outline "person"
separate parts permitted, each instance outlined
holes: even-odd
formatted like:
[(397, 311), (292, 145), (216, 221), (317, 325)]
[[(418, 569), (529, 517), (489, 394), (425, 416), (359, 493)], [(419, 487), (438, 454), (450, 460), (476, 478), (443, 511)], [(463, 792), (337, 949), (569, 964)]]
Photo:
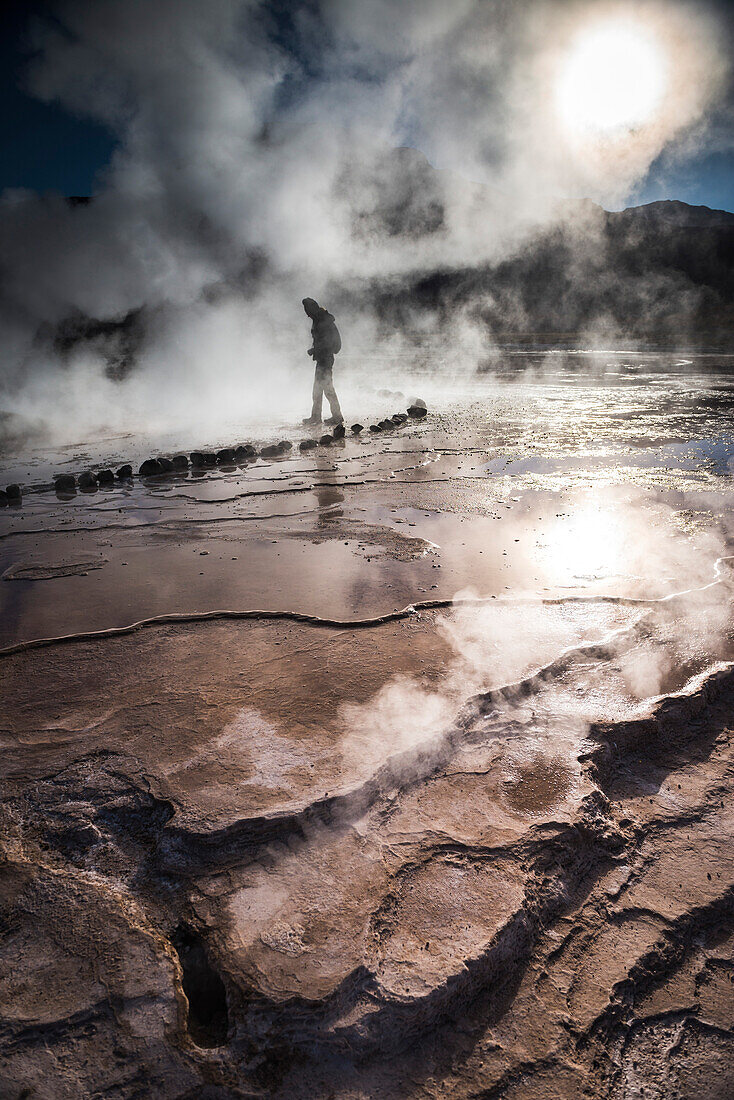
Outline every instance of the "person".
[(306, 314), (312, 321), (312, 346), (307, 353), (315, 360), (315, 376), (313, 390), (313, 400), (311, 416), (302, 422), (306, 425), (321, 424), (323, 396), (326, 395), (330, 406), (331, 415), (325, 422), (331, 425), (342, 424), (343, 418), (337, 395), (333, 383), (332, 373), (335, 356), (341, 348), (341, 339), (333, 315), (311, 298), (303, 298), (302, 303)]

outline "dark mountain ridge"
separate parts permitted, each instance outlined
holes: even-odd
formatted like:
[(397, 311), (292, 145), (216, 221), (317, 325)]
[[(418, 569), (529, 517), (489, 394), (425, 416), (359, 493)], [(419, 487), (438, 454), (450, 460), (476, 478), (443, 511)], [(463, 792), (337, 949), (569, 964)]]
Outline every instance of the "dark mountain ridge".
[(664, 201), (611, 213), (597, 207), (595, 216), (571, 217), (535, 235), (512, 256), (498, 263), (430, 273), (403, 286), (373, 287), (386, 328), (407, 323), (417, 309), (434, 311), (440, 324), (458, 310), (467, 310), (497, 338), (540, 335), (572, 340), (605, 337), (665, 345), (693, 345), (728, 349), (734, 337), (734, 213), (690, 206), (680, 201)]

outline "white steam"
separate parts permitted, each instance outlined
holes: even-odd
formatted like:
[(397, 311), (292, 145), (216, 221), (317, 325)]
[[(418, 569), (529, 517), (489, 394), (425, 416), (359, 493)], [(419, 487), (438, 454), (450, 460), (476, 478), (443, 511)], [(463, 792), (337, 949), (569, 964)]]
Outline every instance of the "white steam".
[[(36, 28), (38, 55), (27, 79), (34, 94), (101, 121), (115, 131), (119, 145), (91, 205), (71, 207), (60, 198), (6, 192), (0, 204), (0, 251), (3, 273), (0, 313), (4, 349), (0, 402), (6, 410), (46, 422), (58, 437), (78, 439), (88, 427), (155, 429), (164, 415), (168, 425), (252, 417), (277, 402), (287, 415), (307, 399), (310, 361), (304, 357), (308, 329), (299, 302), (306, 293), (337, 310), (348, 350), (351, 331), (360, 331), (362, 346), (378, 346), (378, 329), (371, 310), (370, 280), (395, 283), (422, 272), (468, 267), (514, 254), (566, 204), (584, 196), (612, 203), (629, 192), (664, 146), (699, 129), (722, 84), (724, 69), (711, 16), (682, 3), (496, 2), (420, 0), (331, 0), (279, 8), (254, 0), (59, 0), (56, 23)], [(637, 19), (676, 75), (650, 121), (604, 145), (580, 140), (560, 124), (553, 92), (574, 37), (600, 18)], [(108, 380), (104, 351), (92, 339), (65, 353), (52, 337), (74, 317), (118, 320), (140, 309), (136, 365), (123, 382)], [(473, 363), (481, 359), (484, 334), (468, 314), (454, 320), (453, 341)], [(417, 154), (394, 157), (389, 151), (407, 145), (422, 150), (440, 171), (425, 174)], [(397, 213), (412, 226), (407, 236), (390, 228)], [(593, 218), (581, 226), (583, 236), (594, 235)]]

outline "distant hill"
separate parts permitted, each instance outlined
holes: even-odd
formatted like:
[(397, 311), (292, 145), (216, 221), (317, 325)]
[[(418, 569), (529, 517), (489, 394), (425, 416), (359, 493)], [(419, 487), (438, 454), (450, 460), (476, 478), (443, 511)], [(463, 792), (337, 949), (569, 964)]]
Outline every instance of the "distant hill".
[(671, 226), (697, 228), (706, 228), (726, 226), (734, 226), (734, 213), (710, 208), (706, 206), (693, 206), (678, 200), (661, 200), (638, 206), (628, 208), (614, 215), (620, 221), (627, 220), (639, 223), (643, 222), (658, 228)]
[[(556, 225), (531, 235), (521, 249), (504, 261), (457, 270), (438, 270), (399, 286), (374, 284), (386, 329), (408, 324), (417, 309), (431, 310), (446, 321), (459, 309), (467, 310), (496, 337), (540, 334), (567, 339), (609, 336), (665, 344), (684, 342), (729, 348), (734, 340), (734, 214), (670, 199), (611, 213), (588, 201), (563, 210)], [(432, 222), (441, 225), (430, 166), (422, 171), (428, 184), (418, 194), (430, 195)], [(413, 204), (410, 222), (413, 228), (418, 218)], [(395, 233), (396, 216), (394, 209), (390, 219)], [(416, 172), (416, 161), (411, 158), (411, 171)]]

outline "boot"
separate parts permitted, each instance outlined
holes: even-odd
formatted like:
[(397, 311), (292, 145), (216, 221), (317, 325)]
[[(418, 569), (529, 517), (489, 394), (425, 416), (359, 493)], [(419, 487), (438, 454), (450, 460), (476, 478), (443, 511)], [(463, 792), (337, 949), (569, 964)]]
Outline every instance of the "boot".
[(321, 417), (315, 416), (312, 414), (311, 416), (302, 420), (302, 424), (305, 426), (313, 426), (320, 425), (322, 422)]

